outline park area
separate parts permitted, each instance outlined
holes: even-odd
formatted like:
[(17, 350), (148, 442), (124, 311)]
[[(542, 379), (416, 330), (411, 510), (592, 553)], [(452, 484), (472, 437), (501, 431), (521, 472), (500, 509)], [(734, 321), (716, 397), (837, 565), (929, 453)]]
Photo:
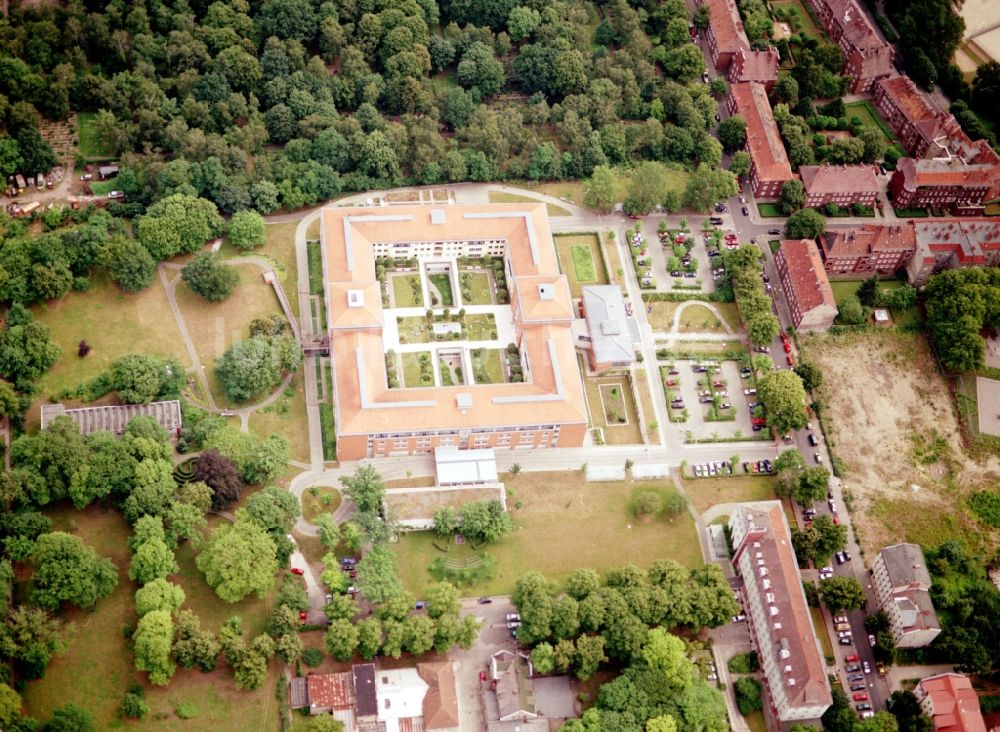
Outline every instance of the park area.
[(923, 335), (892, 331), (835, 335), (799, 335), (802, 357), (820, 367), (825, 381), (816, 395), (823, 407), (823, 425), (833, 457), (838, 461), (858, 540), (869, 556), (884, 545), (907, 541), (933, 547), (947, 540), (958, 540), (976, 552), (998, 544), (998, 532), (977, 523), (967, 507), (967, 498), (974, 491), (1000, 483), (1000, 460), (995, 457), (976, 463), (964, 453), (956, 414), (947, 383), (940, 375)]
[[(921, 315), (915, 304), (905, 310), (890, 308), (890, 315), (894, 326), (900, 327), (916, 325), (921, 322)], [(831, 288), (838, 306), (846, 299), (856, 293), (863, 280), (830, 280)], [(906, 284), (903, 280), (879, 280), (878, 287), (880, 292), (892, 290), (902, 287)]]
[(500, 384), (505, 382), (500, 350), (481, 348), (471, 350), (471, 354), (474, 384)]
[(607, 284), (607, 275), (597, 234), (579, 234), (577, 235), (562, 235), (554, 237), (561, 271), (568, 277), (572, 297), (581, 297), (582, 285)]
[(491, 277), (487, 270), (462, 269), (459, 274), (459, 284), (464, 305), (494, 305), (492, 282)]
[[(39, 719), (48, 719), (55, 708), (71, 702), (91, 710), (99, 731), (123, 727), (117, 712), (128, 685), (141, 682), (151, 713), (143, 721), (129, 721), (129, 730), (169, 732), (196, 729), (233, 729), (278, 732), (278, 703), (274, 693), (279, 663), (272, 663), (269, 676), (256, 692), (236, 691), (231, 672), (222, 662), (212, 673), (179, 669), (166, 689), (144, 683), (145, 674), (135, 671), (131, 645), (121, 631), (136, 624), (133, 595), (138, 586), (126, 577), (131, 555), (126, 541), (132, 532), (120, 513), (93, 506), (80, 512), (64, 504), (46, 511), (54, 523), (53, 529), (76, 534), (100, 556), (111, 558), (119, 569), (119, 583), (111, 595), (99, 601), (94, 611), (66, 609), (56, 615), (66, 623), (66, 653), (55, 656), (43, 679), (29, 682), (22, 694), (27, 713)], [(204, 629), (217, 631), (228, 617), (240, 616), (245, 634), (250, 638), (263, 631), (272, 600), (253, 598), (231, 605), (220, 601), (194, 566), (194, 552), (188, 542), (175, 553), (181, 571), (167, 579), (182, 586), (187, 597), (183, 607), (197, 613)], [(180, 703), (190, 705), (196, 717), (183, 721), (174, 711)], [(210, 517), (210, 527), (222, 519)]]
[(813, 39), (818, 43), (825, 42), (825, 36), (813, 20), (809, 13), (800, 0), (769, 0), (776, 21), (789, 23), (793, 32), (803, 38)]
[(845, 104), (848, 120), (856, 117), (861, 120), (862, 126), (876, 128), (881, 131), (886, 142), (890, 144), (896, 142), (896, 138), (892, 131), (879, 115), (869, 100), (860, 100)]
[(424, 307), (420, 275), (412, 273), (391, 273), (393, 300), (393, 306), (397, 308)]
[[(638, 522), (630, 515), (629, 505), (637, 484), (630, 482), (588, 483), (582, 471), (548, 473), (534, 472), (500, 476), (507, 488), (507, 504), (518, 527), (512, 535), (497, 544), (480, 547), (497, 561), (496, 577), (462, 594), (506, 594), (511, 592), (517, 579), (528, 571), (535, 570), (560, 583), (576, 568), (589, 567), (601, 572), (630, 562), (646, 568), (657, 559), (670, 558), (692, 569), (702, 564), (700, 545), (692, 519), (686, 511), (675, 517)], [(452, 545), (447, 554), (435, 547), (433, 531), (404, 534), (393, 547), (405, 588), (419, 596), (433, 580), (428, 569), (433, 560), (443, 557), (456, 560), (470, 558), (478, 552), (468, 545)], [(656, 490), (673, 490), (671, 481), (642, 481)]]
[(98, 113), (92, 112), (78, 112), (77, 117), (78, 131), (78, 153), (89, 162), (94, 162), (114, 159), (114, 151), (101, 137), (98, 132), (96, 122)]
[(698, 332), (715, 333), (738, 332), (740, 328), (740, 319), (735, 303), (716, 302), (710, 305), (720, 314), (722, 319), (705, 304), (690, 302), (654, 302), (647, 304), (652, 307), (647, 317), (654, 331), (667, 333), (671, 331), (676, 313), (680, 310), (678, 325), (678, 332)]

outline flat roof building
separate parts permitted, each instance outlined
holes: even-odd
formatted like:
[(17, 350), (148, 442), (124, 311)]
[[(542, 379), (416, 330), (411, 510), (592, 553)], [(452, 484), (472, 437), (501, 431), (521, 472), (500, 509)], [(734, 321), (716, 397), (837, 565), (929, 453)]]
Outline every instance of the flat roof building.
[[(571, 329), (575, 314), (566, 277), (560, 274), (544, 204), (492, 204), (488, 205), (400, 206), (387, 210), (331, 206), (323, 209), (321, 230), (339, 456), (348, 461), (376, 455), (430, 453), (435, 447), (482, 448), (582, 446), (588, 419)], [(455, 277), (476, 261), (486, 265), (499, 260), (510, 303), (486, 306), (463, 305)], [(392, 272), (376, 274), (376, 257), (418, 278), (432, 314), (429, 319), (424, 307), (389, 308)], [(471, 314), (486, 316), (496, 330), (483, 332), (476, 341), (462, 340)], [(407, 357), (426, 361), (428, 387), (405, 381)], [(448, 278), (454, 304), (445, 323), (444, 302), (434, 306), (437, 288), (431, 278)], [(439, 362), (447, 355), (463, 365), (451, 371), (452, 386), (439, 377)], [(404, 384), (389, 378), (390, 371), (404, 374)]]
[(915, 252), (916, 244), (915, 230), (909, 222), (889, 225), (865, 224), (857, 228), (828, 230), (820, 238), (824, 267), (829, 275), (839, 275), (873, 273), (891, 275), (907, 265)]
[(182, 416), (179, 400), (169, 400), (144, 404), (130, 404), (75, 408), (68, 409), (62, 404), (42, 404), (41, 409), (41, 428), (45, 429), (57, 418), (63, 416), (71, 418), (78, 424), (81, 434), (86, 435), (99, 431), (109, 431), (119, 435), (124, 433), (130, 420), (139, 416), (153, 417), (172, 437), (178, 436), (182, 426)]
[(854, 204), (873, 207), (877, 204), (882, 189), (877, 180), (874, 165), (818, 165), (800, 166), (799, 172), (806, 194), (805, 207), (818, 208), (832, 203), (846, 209)]
[(981, 710), (978, 696), (968, 676), (955, 673), (946, 673), (922, 679), (917, 685), (914, 691), (920, 705), (921, 711), (933, 720), (935, 732), (986, 732), (987, 728)]
[(902, 648), (916, 648), (928, 645), (940, 634), (941, 630), (929, 593), (931, 579), (920, 547), (915, 544), (899, 544), (882, 548), (875, 560), (872, 570), (874, 587), (879, 609), (886, 613), (896, 646)]
[(835, 299), (816, 242), (803, 238), (802, 240), (783, 240), (775, 257), (775, 264), (786, 298), (794, 327), (799, 330), (826, 330), (831, 326), (838, 312)]
[(744, 582), (745, 603), (752, 643), (758, 654), (765, 683), (766, 697), (773, 713), (783, 723), (819, 718), (833, 702), (824, 662), (802, 586), (802, 581), (792, 546), (790, 530), (780, 501), (766, 501), (738, 505), (731, 515), (729, 523), (734, 551), (733, 563)]
[(454, 446), (435, 447), (434, 453), (437, 485), (446, 486), (496, 484), (499, 480), (494, 449), (476, 449), (460, 450)]
[(755, 197), (778, 198), (784, 183), (793, 177), (789, 161), (763, 85), (753, 82), (735, 83), (730, 88), (727, 107), (730, 114), (739, 114), (747, 121), (745, 147), (751, 158), (750, 182)]
[(1000, 266), (1000, 217), (979, 217), (977, 218), (932, 219), (909, 222), (915, 233), (916, 247), (914, 255), (907, 266), (907, 277), (912, 285), (922, 287), (932, 274), (948, 269), (981, 266)]
[(635, 352), (624, 299), (621, 289), (616, 285), (591, 285), (582, 287), (582, 303), (589, 339), (588, 359), (592, 370), (600, 372), (613, 368), (626, 368), (635, 362)]

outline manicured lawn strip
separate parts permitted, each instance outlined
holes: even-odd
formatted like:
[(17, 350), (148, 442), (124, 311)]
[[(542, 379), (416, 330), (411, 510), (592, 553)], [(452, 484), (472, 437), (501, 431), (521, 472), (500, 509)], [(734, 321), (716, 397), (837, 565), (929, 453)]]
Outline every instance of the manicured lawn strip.
[(810, 612), (819, 642), (823, 653), (826, 657), (833, 658), (834, 656), (833, 648), (822, 613), (822, 609), (815, 607), (810, 607)]
[(856, 116), (860, 118), (864, 126), (869, 127), (873, 126), (879, 129), (882, 133), (887, 142), (892, 143), (896, 141), (896, 137), (891, 129), (884, 121), (870, 102), (866, 100), (852, 102), (845, 105), (847, 119)]
[[(697, 303), (687, 304), (680, 314), (679, 332), (715, 332), (722, 333), (726, 332), (719, 317), (706, 306)], [(729, 303), (734, 309), (736, 304)]]
[(97, 112), (79, 112), (77, 116), (78, 132), (78, 153), (89, 161), (109, 160), (114, 158), (113, 152), (109, 145), (99, 136), (96, 124)]
[(642, 412), (647, 428), (647, 444), (659, 444), (659, 431), (653, 427), (656, 420), (656, 414), (649, 393), (647, 377), (644, 369), (637, 369), (635, 373), (635, 386), (634, 390), (635, 394), (638, 398), (640, 408)]
[(101, 196), (105, 196), (110, 192), (116, 190), (117, 178), (113, 178), (108, 180), (95, 180), (91, 182), (90, 187), (93, 195)]
[(341, 503), (342, 498), (340, 491), (333, 487), (314, 487), (303, 492), (301, 500), (303, 517), (307, 521), (311, 522), (320, 515), (331, 513), (337, 510)]
[(493, 304), (492, 290), (489, 275), (481, 271), (461, 271), (459, 275), (463, 301), (464, 305), (489, 305)]
[[(501, 543), (482, 547), (498, 562), (498, 576), (473, 590), (480, 594), (511, 593), (517, 579), (529, 570), (537, 570), (559, 583), (575, 568), (589, 567), (602, 571), (631, 562), (646, 568), (656, 559), (669, 557), (689, 567), (701, 566), (702, 562), (698, 539), (688, 512), (669, 520), (636, 523), (627, 512), (632, 483), (587, 483), (581, 471), (548, 473), (523, 472), (515, 476), (503, 475), (508, 491), (508, 505), (519, 528)], [(453, 546), (447, 554), (433, 547), (433, 532), (405, 533), (394, 547), (404, 586), (418, 595), (432, 581), (427, 569), (433, 560), (442, 557), (461, 559), (474, 553), (469, 545)], [(672, 488), (672, 481), (645, 481), (655, 487)]]
[(581, 245), (575, 245), (570, 247), (575, 273), (577, 280), (582, 283), (591, 283), (596, 281), (596, 273), (593, 258), (589, 247)]
[(497, 331), (493, 315), (486, 313), (479, 314), (468, 314), (464, 318), (466, 329), (466, 338), (471, 341), (486, 340), (494, 340), (490, 337)]
[(424, 307), (420, 276), (416, 274), (392, 274), (391, 276), (395, 307), (401, 308), (412, 307)]
[(336, 460), (336, 440), (335, 419), (333, 409), (332, 391), (330, 367), (324, 363), (321, 367), (323, 373), (322, 377), (325, 385), (325, 391), (328, 396), (326, 402), (319, 405), (319, 409), (323, 446), (323, 460), (328, 461)]
[(766, 732), (767, 728), (762, 712), (758, 710), (743, 718), (751, 732)]
[(894, 207), (894, 210), (898, 218), (926, 218), (930, 215), (928, 209), (912, 208), (904, 208)]
[(473, 368), (474, 381), (478, 384), (497, 384), (504, 383), (504, 379), (500, 351), (496, 349), (473, 349), (471, 353)]
[[(253, 256), (268, 259), (275, 269), (277, 276), (283, 287), (293, 313), (299, 314), (297, 267), (297, 258), (295, 242), (295, 234), (298, 225), (297, 221), (266, 224), (265, 242), (263, 246), (246, 252), (235, 247), (227, 236), (219, 253), (228, 258), (235, 258), (243, 256)], [(244, 266), (241, 270), (248, 277), (260, 278), (260, 270)], [(315, 229), (314, 235), (306, 238), (318, 238), (318, 227), (310, 227)], [(322, 278), (318, 292), (322, 294)], [(321, 266), (318, 271), (322, 273)]]
[(322, 245), (317, 241), (311, 241), (307, 243), (307, 248), (309, 272), (309, 280), (310, 294), (315, 295), (322, 295), (324, 291), (322, 260)]
[(441, 301), (433, 306), (438, 307), (452, 307), (454, 304), (454, 300), (451, 287), (451, 279), (449, 275), (444, 273), (430, 274), (428, 278), (432, 286), (437, 289), (440, 295)]
[(787, 216), (782, 211), (779, 205), (775, 203), (761, 202), (757, 202), (758, 211), (760, 216), (767, 218), (778, 218)]
[(272, 434), (278, 434), (286, 438), (289, 443), (291, 459), (308, 462), (310, 458), (309, 447), (308, 421), (306, 411), (304, 380), (304, 370), (300, 368), (288, 388), (292, 390), (292, 396), (283, 395), (274, 403), (264, 409), (253, 412), (250, 418), (250, 430), (262, 439)]
[[(542, 203), (538, 199), (528, 196), (505, 192), (497, 191), (490, 191), (488, 195), (488, 199), (490, 203)], [(566, 209), (552, 203), (546, 202), (547, 211), (549, 216), (569, 216), (570, 212)]]
[[(607, 271), (602, 258), (598, 239), (596, 234), (588, 234), (560, 235), (554, 237), (556, 249), (561, 271), (567, 276), (570, 287), (571, 297), (581, 297), (583, 284), (608, 284)], [(583, 257), (583, 253), (576, 254), (578, 246), (589, 250), (591, 261), (591, 268), (582, 274), (593, 278), (588, 280), (581, 280), (581, 274), (576, 265), (577, 259)]]
[[(684, 479), (682, 482), (686, 495), (696, 509), (702, 514), (712, 506), (724, 503), (734, 503), (751, 501), (774, 500), (774, 487), (775, 477), (755, 475), (748, 476), (717, 478), (698, 478)], [(687, 472), (691, 470), (689, 465)]]
[(441, 384), (444, 386), (453, 386), (454, 382), (452, 377), (451, 370), (447, 363), (443, 360), (439, 358), (438, 366), (440, 374)]
[(403, 371), (404, 387), (411, 388), (421, 386), (420, 379), (420, 362), (419, 358), (422, 353), (431, 353), (428, 351), (420, 352), (405, 352), (401, 354), (403, 367)]

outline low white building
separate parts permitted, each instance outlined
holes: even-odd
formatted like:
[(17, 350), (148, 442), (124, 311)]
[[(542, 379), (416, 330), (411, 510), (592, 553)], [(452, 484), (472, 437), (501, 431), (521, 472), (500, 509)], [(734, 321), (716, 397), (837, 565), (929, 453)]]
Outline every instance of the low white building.
[(883, 548), (876, 557), (872, 570), (875, 593), (879, 608), (887, 615), (896, 648), (919, 648), (930, 644), (940, 633), (941, 629), (929, 592), (932, 583), (921, 548), (915, 544), (897, 544)]

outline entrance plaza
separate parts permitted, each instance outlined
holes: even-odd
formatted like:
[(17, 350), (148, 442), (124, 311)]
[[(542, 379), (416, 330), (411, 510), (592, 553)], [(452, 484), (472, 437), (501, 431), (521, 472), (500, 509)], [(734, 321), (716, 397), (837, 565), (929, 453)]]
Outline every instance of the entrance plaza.
[[(390, 210), (328, 206), (323, 210), (321, 230), (339, 456), (347, 461), (377, 455), (428, 453), (440, 445), (462, 448), (581, 447), (587, 430), (587, 410), (570, 327), (576, 317), (567, 278), (560, 273), (544, 203), (479, 205), (399, 206)], [(376, 259), (390, 268), (376, 276)], [(506, 292), (497, 292), (502, 279)]]

